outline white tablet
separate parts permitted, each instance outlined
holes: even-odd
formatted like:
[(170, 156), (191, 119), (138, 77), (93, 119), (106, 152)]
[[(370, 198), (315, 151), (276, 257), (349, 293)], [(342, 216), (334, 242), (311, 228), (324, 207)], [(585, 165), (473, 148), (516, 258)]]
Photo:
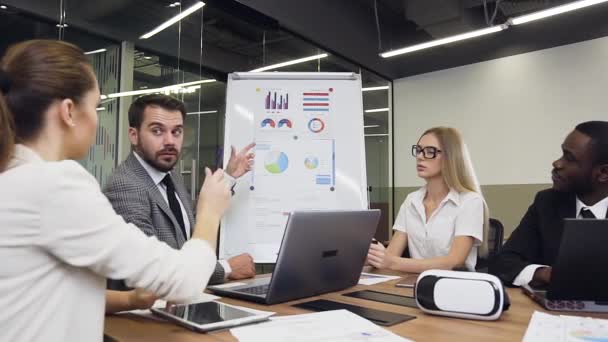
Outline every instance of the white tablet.
[(268, 319), (269, 315), (264, 315), (257, 313), (248, 311), (226, 304), (218, 302), (205, 302), (196, 304), (184, 305), (171, 305), (166, 308), (151, 308), (150, 310), (155, 314), (190, 329), (200, 332), (206, 332), (214, 330), (227, 328), (245, 324), (263, 321)]

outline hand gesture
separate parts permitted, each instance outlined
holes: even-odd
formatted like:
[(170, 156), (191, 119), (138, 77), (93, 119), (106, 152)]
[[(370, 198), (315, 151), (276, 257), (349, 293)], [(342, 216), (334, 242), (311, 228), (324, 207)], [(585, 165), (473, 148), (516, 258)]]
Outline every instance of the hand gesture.
[(197, 207), (197, 213), (198, 217), (212, 216), (218, 220), (221, 218), (228, 207), (231, 196), (229, 188), (224, 179), (224, 172), (221, 168), (213, 172), (208, 168), (205, 168), (205, 179), (200, 191)]
[(255, 155), (251, 150), (257, 144), (251, 143), (237, 153), (235, 147), (231, 145), (231, 154), (230, 158), (226, 167), (226, 173), (236, 179), (242, 176), (246, 173), (252, 169), (253, 164)]

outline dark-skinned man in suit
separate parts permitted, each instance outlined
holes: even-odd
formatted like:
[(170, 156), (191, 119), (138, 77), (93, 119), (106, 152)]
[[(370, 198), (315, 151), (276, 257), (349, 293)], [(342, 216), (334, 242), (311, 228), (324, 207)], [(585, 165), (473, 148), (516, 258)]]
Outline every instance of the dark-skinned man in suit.
[(562, 145), (562, 156), (553, 163), (552, 179), (554, 187), (539, 192), (520, 223), (505, 244), (502, 251), (491, 263), (489, 271), (508, 285), (521, 286), (528, 284), (534, 286), (544, 286), (550, 283), (552, 267), (557, 257), (562, 237), (564, 218), (606, 218), (608, 209), (608, 121), (591, 121), (579, 124), (566, 138)]

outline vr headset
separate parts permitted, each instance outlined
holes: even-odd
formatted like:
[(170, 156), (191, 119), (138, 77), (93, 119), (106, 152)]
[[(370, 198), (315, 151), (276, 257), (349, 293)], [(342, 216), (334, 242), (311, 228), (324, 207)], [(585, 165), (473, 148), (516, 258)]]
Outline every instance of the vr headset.
[(504, 311), (508, 310), (510, 303), (508, 296), (500, 280), (495, 276), (483, 273), (436, 270), (429, 270), (420, 274), (415, 285), (415, 299), (420, 309), (431, 314), (478, 320), (497, 320)]

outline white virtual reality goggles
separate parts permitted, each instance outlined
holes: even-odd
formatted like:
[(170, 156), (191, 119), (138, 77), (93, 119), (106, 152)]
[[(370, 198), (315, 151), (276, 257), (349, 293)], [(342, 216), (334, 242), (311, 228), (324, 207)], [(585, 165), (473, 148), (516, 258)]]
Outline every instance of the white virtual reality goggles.
[(431, 314), (479, 320), (495, 320), (499, 318), (502, 312), (508, 309), (510, 302), (507, 294), (500, 280), (495, 276), (483, 273), (436, 270), (429, 270), (420, 274), (415, 285), (415, 298), (420, 309)]

